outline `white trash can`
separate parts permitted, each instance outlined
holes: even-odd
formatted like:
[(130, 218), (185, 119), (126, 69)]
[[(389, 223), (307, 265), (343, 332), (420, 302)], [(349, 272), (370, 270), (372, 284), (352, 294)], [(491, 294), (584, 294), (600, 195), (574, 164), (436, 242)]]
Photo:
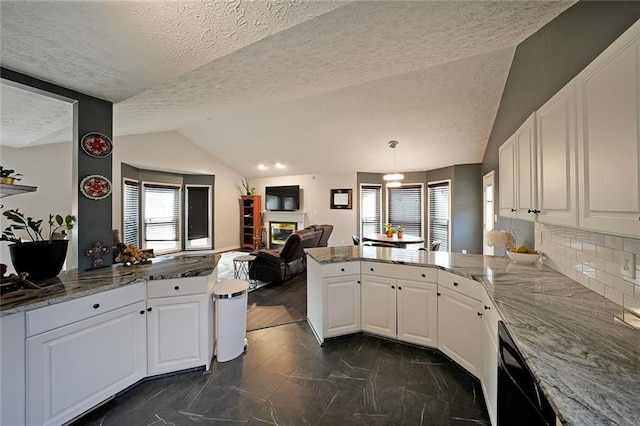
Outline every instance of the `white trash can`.
[(249, 284), (246, 280), (223, 280), (215, 284), (212, 295), (215, 299), (215, 354), (218, 362), (224, 362), (229, 361), (241, 355), (245, 349), (245, 343), (248, 289)]

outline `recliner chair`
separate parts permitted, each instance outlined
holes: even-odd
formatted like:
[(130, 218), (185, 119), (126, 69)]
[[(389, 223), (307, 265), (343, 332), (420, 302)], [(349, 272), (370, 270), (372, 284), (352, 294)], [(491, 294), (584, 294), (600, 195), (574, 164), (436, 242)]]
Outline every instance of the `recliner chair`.
[(318, 246), (323, 233), (321, 229), (313, 229), (310, 227), (293, 232), (287, 239), (284, 245), (281, 249), (263, 249), (253, 253), (257, 257), (251, 264), (249, 270), (249, 278), (266, 282), (278, 283), (288, 279), (302, 272), (306, 269), (306, 265), (304, 249)]

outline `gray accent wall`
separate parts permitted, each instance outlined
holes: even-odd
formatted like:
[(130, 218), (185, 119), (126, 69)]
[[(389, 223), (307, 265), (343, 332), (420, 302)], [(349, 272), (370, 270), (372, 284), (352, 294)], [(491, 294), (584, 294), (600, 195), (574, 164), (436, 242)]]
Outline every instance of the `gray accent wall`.
[[(496, 206), (499, 206), (499, 188), (498, 151), (501, 144), (535, 111), (570, 81), (602, 52), (608, 46), (640, 18), (640, 1), (580, 1), (568, 9), (520, 44), (516, 50), (482, 163), (482, 175), (495, 169), (495, 182)], [(517, 243), (533, 246), (533, 223), (524, 221), (499, 218), (495, 228), (515, 231)], [(496, 254), (500, 254), (496, 248)]]
[[(73, 155), (72, 166), (73, 202), (69, 212), (53, 212), (64, 215), (71, 213), (78, 219), (73, 231), (73, 238), (70, 243), (73, 247), (73, 252), (77, 254), (77, 269), (82, 270), (93, 268), (93, 258), (86, 255), (86, 251), (99, 241), (110, 247), (112, 240), (112, 195), (100, 200), (89, 199), (81, 194), (79, 187), (81, 180), (90, 175), (100, 175), (112, 181), (112, 156), (97, 159), (88, 155), (80, 148), (81, 137), (90, 132), (98, 132), (112, 139), (113, 103), (59, 86), (4, 68), (0, 68), (0, 76), (10, 84), (16, 84), (33, 91), (72, 103), (74, 114), (72, 149)], [(103, 256), (104, 266), (109, 266), (113, 263), (111, 256)], [(49, 219), (43, 218), (45, 222)]]

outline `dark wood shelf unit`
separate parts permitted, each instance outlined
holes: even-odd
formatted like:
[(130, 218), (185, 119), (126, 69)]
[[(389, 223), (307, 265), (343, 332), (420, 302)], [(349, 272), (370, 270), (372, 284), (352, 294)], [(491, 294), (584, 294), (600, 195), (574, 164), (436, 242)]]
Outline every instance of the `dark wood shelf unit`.
[(241, 196), (240, 205), (240, 245), (242, 249), (247, 249), (256, 250), (261, 248), (262, 238), (261, 198), (260, 194), (252, 196)]

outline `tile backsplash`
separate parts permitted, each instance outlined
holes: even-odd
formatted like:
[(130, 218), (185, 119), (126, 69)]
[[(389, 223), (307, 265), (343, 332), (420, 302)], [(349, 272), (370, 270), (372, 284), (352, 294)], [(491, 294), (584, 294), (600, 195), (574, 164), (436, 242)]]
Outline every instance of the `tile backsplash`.
[[(622, 306), (640, 316), (640, 252), (640, 240), (558, 226), (535, 223), (534, 233), (535, 243), (535, 248), (543, 252), (543, 263), (568, 277), (593, 290), (610, 300)], [(624, 252), (636, 255), (636, 261), (635, 280), (624, 276), (621, 272), (621, 264)]]

